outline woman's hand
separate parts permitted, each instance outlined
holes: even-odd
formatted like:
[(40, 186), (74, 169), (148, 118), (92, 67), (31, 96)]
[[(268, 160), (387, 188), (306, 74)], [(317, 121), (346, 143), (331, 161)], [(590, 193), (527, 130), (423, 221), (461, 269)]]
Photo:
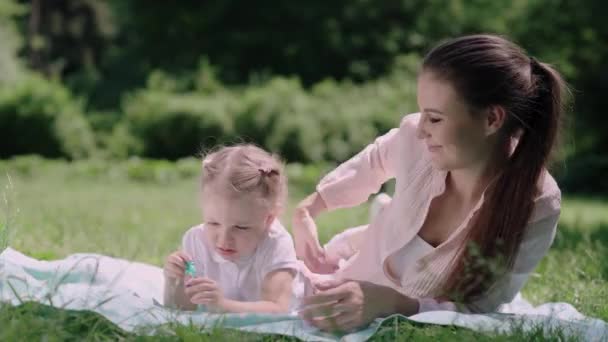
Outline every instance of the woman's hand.
[(206, 305), (213, 310), (213, 309), (221, 311), (223, 307), (224, 297), (221, 290), (215, 281), (204, 277), (192, 278), (186, 285), (185, 292), (193, 304)]
[(335, 272), (338, 268), (336, 261), (326, 259), (325, 250), (321, 246), (318, 239), (317, 227), (307, 208), (298, 207), (296, 210), (293, 218), (292, 227), (295, 242), (296, 254), (299, 259), (303, 260), (306, 266), (314, 273), (327, 274)]
[(344, 332), (351, 331), (369, 324), (376, 318), (396, 313), (412, 314), (418, 311), (418, 305), (416, 300), (405, 296), (391, 288), (367, 282), (340, 280), (336, 280), (319, 286), (321, 291), (317, 294), (303, 299), (303, 308), (300, 312), (300, 316), (314, 326), (325, 331), (340, 331)]

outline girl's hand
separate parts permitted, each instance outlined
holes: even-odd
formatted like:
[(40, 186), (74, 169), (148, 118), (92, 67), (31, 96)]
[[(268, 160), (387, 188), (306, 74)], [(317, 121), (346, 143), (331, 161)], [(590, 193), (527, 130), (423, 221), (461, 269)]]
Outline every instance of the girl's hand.
[(185, 266), (186, 262), (193, 260), (189, 255), (184, 252), (180, 251), (176, 251), (168, 256), (163, 269), (165, 277), (176, 279), (183, 279), (185, 274)]
[(225, 299), (221, 290), (215, 281), (204, 277), (198, 277), (192, 279), (185, 284), (185, 293), (193, 304), (206, 305), (213, 309), (222, 309), (224, 300)]
[(292, 223), (292, 228), (294, 236), (294, 240), (296, 249), (296, 254), (312, 272), (322, 274), (327, 274), (335, 272), (338, 268), (335, 261), (327, 259), (324, 250), (321, 246), (318, 239), (317, 227), (308, 210), (304, 208), (298, 208), (295, 212)]
[(335, 331), (348, 332), (367, 325), (377, 318), (397, 312), (397, 308), (407, 306), (409, 312), (417, 309), (417, 301), (401, 294), (391, 288), (367, 282), (340, 280), (335, 280), (319, 286), (320, 292), (303, 300), (303, 308), (300, 312), (300, 316), (311, 324), (324, 331)]

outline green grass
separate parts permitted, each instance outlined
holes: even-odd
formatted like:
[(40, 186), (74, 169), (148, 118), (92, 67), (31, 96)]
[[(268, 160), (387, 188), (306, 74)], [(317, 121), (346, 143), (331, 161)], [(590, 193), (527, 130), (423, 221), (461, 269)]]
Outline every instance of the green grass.
[[(0, 242), (6, 237), (13, 248), (40, 259), (62, 258), (75, 252), (91, 252), (141, 261), (161, 266), (165, 256), (177, 247), (184, 231), (201, 221), (197, 196), (198, 180), (194, 175), (164, 179), (127, 176), (114, 174), (112, 166), (102, 172), (84, 172), (74, 166), (44, 162), (35, 167), (20, 169), (9, 163), (0, 163), (0, 189), (3, 195), (0, 199)], [(524, 297), (535, 304), (558, 301), (571, 303), (583, 314), (608, 321), (608, 264), (604, 261), (608, 253), (608, 200), (601, 198), (589, 198), (564, 196), (563, 209), (556, 241), (523, 290)], [(125, 332), (97, 314), (60, 310), (33, 303), (16, 307), (0, 306), (0, 340), (25, 340), (46, 338), (50, 340), (81, 339), (93, 340), (106, 339), (147, 340), (147, 337)], [(489, 340), (544, 340), (540, 331), (509, 335), (486, 335), (460, 328), (421, 325), (395, 321), (384, 326), (374, 340)], [(173, 326), (168, 329), (172, 334), (163, 334), (155, 337), (170, 340), (231, 340), (237, 338), (244, 340), (291, 340), (282, 337), (255, 335), (221, 329), (202, 334), (197, 327)], [(368, 210), (365, 206), (323, 214), (318, 221), (321, 239), (324, 243), (334, 234), (346, 228), (366, 223)], [(294, 179), (293, 183), (299, 185), (290, 188), (290, 205), (283, 218), (283, 223), (289, 226), (294, 204), (311, 190), (310, 184)], [(563, 340), (557, 331), (554, 340)], [(6, 175), (7, 169), (11, 176), (10, 185)], [(4, 237), (8, 225), (8, 236)]]

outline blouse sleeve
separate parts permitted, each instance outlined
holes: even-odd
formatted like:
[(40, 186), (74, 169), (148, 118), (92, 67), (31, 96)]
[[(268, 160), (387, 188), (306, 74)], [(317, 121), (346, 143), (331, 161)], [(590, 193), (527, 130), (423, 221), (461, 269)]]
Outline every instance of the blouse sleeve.
[(395, 177), (397, 163), (408, 157), (402, 153), (402, 145), (407, 143), (407, 138), (413, 136), (415, 130), (417, 115), (413, 114), (404, 117), (399, 128), (394, 128), (384, 135), (378, 138), (355, 156), (340, 165), (321, 180), (316, 189), (324, 201), (328, 209), (351, 207), (358, 205), (366, 201), (371, 194), (378, 192), (381, 185), (389, 179)]

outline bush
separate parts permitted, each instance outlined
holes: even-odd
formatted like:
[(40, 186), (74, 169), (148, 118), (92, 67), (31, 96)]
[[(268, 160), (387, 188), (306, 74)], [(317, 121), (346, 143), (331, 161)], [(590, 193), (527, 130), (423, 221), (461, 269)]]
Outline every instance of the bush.
[(6, 158), (14, 155), (35, 153), (48, 157), (66, 157), (72, 159), (87, 157), (95, 153), (96, 147), (92, 131), (82, 113), (82, 107), (80, 103), (74, 100), (68, 90), (59, 84), (34, 75), (30, 75), (10, 87), (1, 87), (0, 92), (0, 144), (2, 148), (0, 152), (0, 157)]
[(2, 43), (2, 47), (0, 50), (0, 86), (6, 86), (19, 79), (23, 76), (24, 69), (18, 58), (18, 52), (22, 46), (23, 38), (19, 35), (15, 18), (25, 12), (26, 7), (14, 0), (4, 0), (0, 5), (0, 40)]
[[(400, 119), (404, 114), (416, 111), (415, 98), (415, 79), (419, 58), (414, 55), (401, 57), (391, 76), (361, 85), (327, 80), (319, 83), (309, 90), (304, 89), (297, 78), (276, 77), (259, 84), (252, 84), (244, 88), (204, 87), (192, 87), (185, 81), (174, 80), (162, 74), (155, 74), (151, 76), (147, 87), (125, 98), (123, 105), (125, 116), (124, 126), (118, 125), (114, 135), (119, 144), (108, 144), (115, 155), (138, 154), (146, 157), (174, 159), (191, 156), (214, 145), (237, 142), (247, 142), (254, 143), (280, 155), (289, 162), (302, 162), (343, 161), (355, 154), (381, 134), (398, 125)], [(128, 141), (127, 131), (134, 137), (133, 141)]]
[(200, 150), (217, 144), (229, 141), (233, 136), (232, 117), (233, 109), (236, 104), (230, 93), (219, 93), (212, 96), (199, 96), (195, 94), (177, 94), (154, 90), (142, 90), (127, 98), (124, 103), (125, 119), (131, 133), (135, 139), (139, 153), (145, 157), (175, 159), (196, 155)]
[(285, 159), (289, 161), (303, 161), (320, 160), (323, 156), (323, 148), (321, 138), (321, 128), (313, 119), (315, 115), (313, 111), (314, 98), (310, 97), (302, 87), (298, 80), (278, 77), (258, 86), (250, 86), (244, 90), (243, 103), (235, 117), (236, 131), (238, 136), (248, 142), (253, 142), (281, 155)]
[(142, 141), (133, 135), (126, 120), (123, 120), (116, 124), (110, 133), (102, 133), (98, 132), (98, 138), (100, 141), (100, 145), (104, 148), (103, 152), (105, 156), (111, 159), (124, 159), (130, 156), (140, 153), (143, 149)]
[(203, 61), (197, 72), (179, 77), (171, 76), (159, 71), (151, 74), (146, 87), (123, 97), (122, 113), (110, 111), (91, 112), (87, 117), (88, 123), (81, 114), (81, 105), (75, 101), (67, 90), (56, 83), (32, 76), (12, 89), (4, 88), (0, 94), (0, 129), (6, 141), (0, 158), (18, 154), (37, 153), (46, 157), (58, 157), (79, 158), (89, 156), (99, 145), (98, 156), (122, 159), (132, 156), (174, 160), (185, 157), (192, 157), (216, 145), (243, 142), (252, 142), (280, 155), (289, 162), (303, 162), (344, 161), (359, 151), (377, 136), (396, 126), (401, 115), (415, 110), (414, 92), (416, 68), (420, 59), (414, 55), (400, 58), (394, 71), (387, 77), (359, 85), (347, 81), (339, 82), (328, 80), (318, 83), (310, 89), (305, 89), (297, 78), (276, 77), (240, 88), (225, 88), (214, 77), (213, 68)]
[(59, 159), (46, 159), (38, 155), (19, 155), (3, 160), (0, 164), (0, 177), (4, 178), (19, 175), (28, 178), (37, 177), (41, 175), (48, 175), (52, 173), (55, 174), (55, 171), (66, 165), (65, 162)]
[[(335, 168), (335, 165), (329, 163), (309, 164), (291, 163), (286, 166), (286, 171), (290, 186), (294, 188), (294, 190), (303, 192), (307, 194), (313, 192), (314, 192), (316, 186), (322, 177), (331, 170)], [(293, 192), (291, 188), (289, 192)]]

